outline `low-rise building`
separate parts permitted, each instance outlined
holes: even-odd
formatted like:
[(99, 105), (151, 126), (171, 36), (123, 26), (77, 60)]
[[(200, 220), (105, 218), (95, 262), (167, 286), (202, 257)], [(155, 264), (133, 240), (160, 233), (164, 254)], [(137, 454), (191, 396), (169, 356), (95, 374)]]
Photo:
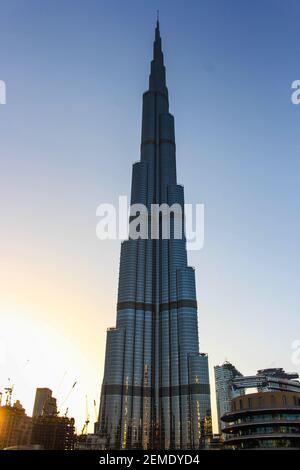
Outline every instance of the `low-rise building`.
[(83, 435), (78, 435), (76, 438), (75, 446), (75, 450), (105, 450), (105, 439), (102, 437), (96, 434), (81, 434)]
[(225, 414), (222, 419), (226, 426), (223, 427), (223, 431), (226, 435), (226, 439), (224, 444), (226, 449), (265, 449), (269, 448), (274, 449), (300, 449), (300, 393), (284, 390), (274, 391), (260, 392), (248, 394), (233, 399), (231, 411)]

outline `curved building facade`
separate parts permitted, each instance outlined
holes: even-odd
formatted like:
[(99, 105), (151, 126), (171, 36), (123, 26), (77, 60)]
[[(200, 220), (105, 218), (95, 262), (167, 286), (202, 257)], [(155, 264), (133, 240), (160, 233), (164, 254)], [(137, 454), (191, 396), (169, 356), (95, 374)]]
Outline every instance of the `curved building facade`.
[[(131, 236), (121, 244), (116, 328), (111, 328), (107, 333), (106, 355), (99, 416), (96, 431), (105, 439), (106, 448), (117, 449), (143, 448), (148, 449), (184, 449), (201, 447), (210, 417), (210, 393), (207, 355), (199, 353), (197, 306), (194, 269), (188, 266), (185, 237), (175, 238), (175, 225), (178, 221), (174, 212), (170, 225), (170, 238), (164, 238), (161, 216), (155, 223), (152, 215), (148, 216), (148, 237), (135, 239)], [(131, 206), (142, 203), (151, 214), (152, 205), (174, 204), (184, 212), (184, 189), (177, 182), (174, 118), (169, 112), (169, 103), (159, 26), (157, 22), (149, 82), (149, 89), (143, 94), (142, 128), (140, 161), (134, 164), (132, 173)], [(181, 219), (182, 229), (184, 234), (183, 218)]]
[(262, 392), (245, 395), (232, 400), (232, 411), (224, 415), (221, 420), (227, 425), (222, 431), (226, 436), (225, 447), (229, 449), (300, 449), (300, 394), (287, 391), (276, 391), (274, 392)]

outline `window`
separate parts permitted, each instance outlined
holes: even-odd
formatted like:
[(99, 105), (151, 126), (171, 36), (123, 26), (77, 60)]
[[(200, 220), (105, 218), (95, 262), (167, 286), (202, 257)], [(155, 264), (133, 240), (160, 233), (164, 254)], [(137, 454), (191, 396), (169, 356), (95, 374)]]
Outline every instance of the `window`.
[(263, 408), (264, 404), (264, 400), (262, 396), (259, 396), (258, 402), (259, 404), (258, 403), (259, 408)]
[(274, 395), (272, 395), (271, 398), (271, 406), (274, 407), (276, 406), (276, 399)]
[(285, 395), (284, 394), (282, 398), (283, 406), (286, 406), (287, 404), (287, 400)]

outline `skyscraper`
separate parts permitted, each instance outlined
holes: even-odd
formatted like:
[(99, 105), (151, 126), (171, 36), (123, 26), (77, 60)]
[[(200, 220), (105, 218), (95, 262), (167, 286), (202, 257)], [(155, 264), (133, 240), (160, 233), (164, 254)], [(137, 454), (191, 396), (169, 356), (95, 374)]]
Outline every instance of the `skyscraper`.
[[(122, 243), (121, 249), (116, 328), (110, 328), (107, 333), (105, 366), (99, 414), (96, 430), (105, 440), (106, 448), (184, 449), (201, 447), (206, 435), (211, 432), (210, 392), (207, 355), (199, 352), (197, 307), (194, 269), (187, 264), (186, 242), (184, 235), (179, 239), (174, 236), (176, 217), (173, 213), (170, 229), (170, 237), (165, 239), (162, 235), (162, 217), (158, 223), (158, 238), (130, 238)], [(142, 204), (150, 211), (153, 204), (178, 204), (184, 210), (184, 188), (177, 183), (175, 151), (174, 118), (169, 112), (169, 104), (159, 26), (157, 21), (149, 82), (149, 88), (143, 95), (142, 127), (140, 161), (133, 165), (131, 197), (131, 205)], [(149, 234), (154, 224), (153, 218), (149, 215)], [(182, 217), (179, 223), (183, 225)]]
[(56, 399), (52, 395), (52, 390), (45, 388), (37, 388), (32, 416), (35, 417), (44, 415), (48, 416), (57, 414), (57, 408)]
[(219, 433), (224, 426), (221, 421), (221, 417), (226, 413), (231, 412), (231, 407), (232, 399), (236, 396), (244, 393), (244, 389), (239, 389), (241, 390), (235, 392), (232, 387), (232, 381), (237, 377), (243, 377), (241, 373), (238, 371), (234, 365), (227, 361), (225, 361), (220, 367), (219, 365), (214, 367), (215, 377), (216, 392), (217, 406), (218, 419)]

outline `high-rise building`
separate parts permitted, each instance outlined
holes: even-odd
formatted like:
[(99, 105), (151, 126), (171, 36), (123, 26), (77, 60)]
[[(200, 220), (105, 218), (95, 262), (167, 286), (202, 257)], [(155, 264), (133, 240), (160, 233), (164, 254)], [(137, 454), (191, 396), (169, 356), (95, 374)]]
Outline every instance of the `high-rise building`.
[[(197, 307), (194, 269), (188, 265), (185, 236), (178, 238), (174, 237), (176, 217), (171, 217), (170, 238), (162, 237), (162, 218), (156, 223), (158, 237), (136, 238), (130, 236), (121, 247), (116, 327), (108, 329), (106, 347), (105, 366), (98, 423), (96, 423), (96, 432), (103, 436), (108, 449), (144, 448), (177, 449), (200, 448), (205, 440), (205, 433), (211, 434), (210, 390), (207, 355), (199, 352)], [(184, 211), (184, 189), (177, 183), (175, 149), (174, 118), (169, 112), (169, 103), (159, 25), (157, 21), (149, 85), (149, 89), (143, 94), (142, 128), (140, 161), (133, 165), (131, 197), (131, 205), (143, 204), (151, 214), (152, 204), (176, 204)], [(148, 235), (155, 224), (153, 217), (148, 215)], [(184, 223), (182, 217), (179, 222), (183, 228)]]
[(33, 417), (42, 416), (42, 415), (49, 416), (57, 414), (57, 407), (56, 398), (52, 397), (52, 391), (47, 388), (37, 388), (36, 393), (33, 411)]
[(214, 367), (215, 377), (216, 396), (217, 402), (217, 407), (218, 421), (219, 431), (220, 433), (223, 425), (221, 421), (221, 418), (223, 415), (231, 410), (231, 403), (234, 396), (239, 395), (244, 393), (244, 389), (240, 389), (235, 391), (233, 390), (232, 385), (233, 380), (237, 377), (243, 377), (241, 373), (238, 371), (234, 365), (227, 361), (222, 364)]

